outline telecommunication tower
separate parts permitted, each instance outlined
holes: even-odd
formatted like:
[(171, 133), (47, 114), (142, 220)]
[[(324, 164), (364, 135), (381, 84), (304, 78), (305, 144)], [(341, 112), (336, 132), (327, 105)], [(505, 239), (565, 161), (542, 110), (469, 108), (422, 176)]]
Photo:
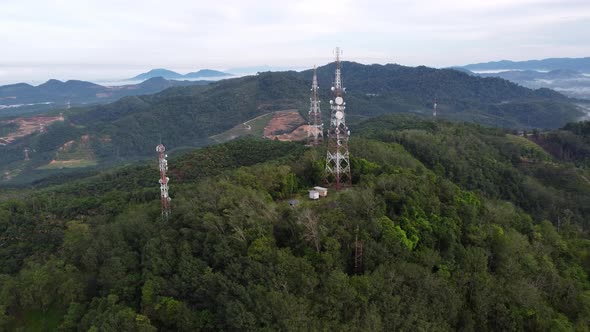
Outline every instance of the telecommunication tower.
[(27, 147), (25, 147), (24, 150), (24, 159), (25, 161), (29, 161), (30, 160), (30, 156), (29, 155), (30, 149)]
[(433, 116), (436, 117), (437, 115), (437, 99), (436, 96), (434, 100), (433, 111)]
[(170, 213), (171, 198), (169, 196), (168, 189), (169, 189), (168, 185), (169, 179), (166, 174), (168, 170), (167, 156), (165, 153), (165, 146), (160, 143), (156, 148), (156, 152), (158, 153), (160, 176), (159, 182), (161, 193), (160, 197), (161, 199), (161, 204), (162, 218), (166, 221)]
[(308, 133), (308, 146), (316, 146), (323, 141), (323, 124), (321, 118), (320, 102), (318, 92), (317, 71), (314, 65), (314, 70), (312, 83), (310, 103), (310, 109), (308, 117), (309, 118)]
[(330, 127), (328, 134), (328, 142), (326, 162), (326, 174), (328, 183), (335, 183), (336, 189), (340, 189), (341, 185), (351, 184), (351, 178), (349, 156), (348, 143), (350, 132), (345, 123), (345, 103), (343, 98), (345, 89), (342, 85), (341, 68), (340, 58), (341, 50), (337, 47), (335, 50), (335, 61), (336, 67), (334, 84), (331, 89), (333, 94), (334, 99), (330, 101), (331, 114)]

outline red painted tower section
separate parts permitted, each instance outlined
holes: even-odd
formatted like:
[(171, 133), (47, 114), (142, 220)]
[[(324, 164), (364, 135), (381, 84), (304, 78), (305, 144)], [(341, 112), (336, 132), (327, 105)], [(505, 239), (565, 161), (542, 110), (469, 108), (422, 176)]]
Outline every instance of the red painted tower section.
[(165, 147), (163, 144), (159, 144), (156, 148), (156, 151), (158, 154), (160, 177), (159, 181), (161, 193), (160, 196), (161, 200), (161, 204), (162, 218), (166, 221), (170, 213), (171, 207), (171, 199), (168, 192), (169, 188), (168, 186), (169, 180), (166, 174), (168, 170), (167, 156), (165, 153)]

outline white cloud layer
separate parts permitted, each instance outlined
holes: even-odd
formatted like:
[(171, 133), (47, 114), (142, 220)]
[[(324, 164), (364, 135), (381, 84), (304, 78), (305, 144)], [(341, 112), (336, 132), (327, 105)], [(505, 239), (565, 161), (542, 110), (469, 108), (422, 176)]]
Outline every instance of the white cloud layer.
[(384, 63), (393, 62), (411, 65), (445, 66), (503, 59), (518, 60), (568, 56), (573, 57), (590, 56), (590, 1), (586, 0), (412, 0), (357, 0), (247, 1), (231, 0), (211, 1), (193, 0), (143, 1), (85, 0), (0, 0), (0, 80), (12, 68), (35, 68), (41, 66), (77, 65), (98, 68), (138, 70), (160, 67), (175, 69), (224, 68), (265, 64), (279, 66), (306, 67), (331, 61), (331, 48), (339, 44), (344, 50), (345, 59), (368, 63)]

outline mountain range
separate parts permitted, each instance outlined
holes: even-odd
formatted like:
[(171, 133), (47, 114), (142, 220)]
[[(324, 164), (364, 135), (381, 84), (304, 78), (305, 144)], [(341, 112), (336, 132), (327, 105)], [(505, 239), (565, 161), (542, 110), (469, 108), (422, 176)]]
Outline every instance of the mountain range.
[(572, 70), (584, 73), (590, 73), (590, 57), (586, 57), (582, 58), (551, 58), (539, 60), (515, 61), (505, 60), (480, 63), (466, 65), (460, 67), (472, 71), (485, 71), (528, 70), (546, 71), (559, 70)]
[(157, 69), (153, 69), (147, 72), (138, 75), (127, 80), (134, 81), (142, 81), (153, 78), (158, 77), (162, 77), (166, 79), (176, 80), (181, 79), (201, 79), (214, 78), (231, 77), (235, 75), (223, 72), (209, 69), (204, 69), (194, 72), (190, 72), (184, 75), (168, 69), (159, 68)]
[(118, 86), (104, 86), (85, 81), (75, 80), (61, 81), (52, 79), (38, 86), (34, 86), (24, 83), (0, 86), (0, 105), (11, 106), (0, 110), (0, 116), (13, 116), (33, 111), (38, 112), (46, 110), (64, 108), (69, 102), (73, 106), (87, 104), (106, 103), (111, 102), (126, 96), (156, 93), (170, 87), (208, 84), (208, 81), (169, 80), (161, 77), (154, 77), (137, 84)]
[[(137, 158), (151, 157), (160, 138), (172, 148), (209, 145), (215, 143), (210, 137), (230, 130), (235, 126), (269, 113), (282, 110), (299, 110), (303, 118), (307, 116), (312, 69), (300, 72), (266, 72), (256, 75), (224, 80), (200, 86), (172, 87), (156, 94), (126, 97), (110, 104), (76, 108), (64, 113), (64, 120), (48, 125), (44, 133), (35, 133), (0, 147), (3, 157), (0, 161), (0, 171), (31, 181), (49, 174), (46, 167), (55, 167), (54, 160), (74, 161), (89, 160), (100, 166)], [(351, 62), (342, 62), (344, 83), (347, 88), (347, 121), (353, 133), (355, 124), (365, 119), (389, 113), (409, 113), (431, 117), (433, 100), (437, 98), (439, 116), (447, 119), (475, 122), (489, 126), (516, 128), (555, 128), (582, 117), (584, 113), (565, 96), (549, 89), (532, 90), (499, 78), (482, 78), (451, 69), (436, 69), (425, 67), (408, 67), (397, 65), (367, 65)], [(335, 67), (331, 64), (317, 68), (321, 101), (327, 102), (330, 97), (330, 87)], [(0, 131), (15, 131), (13, 123), (0, 123)], [(32, 151), (29, 162), (23, 163), (23, 151), (26, 147)], [(324, 123), (328, 123), (329, 111), (327, 104), (322, 104)]]
[(549, 71), (521, 70), (513, 70), (490, 73), (480, 72), (472, 72), (464, 68), (456, 68), (459, 70), (467, 73), (471, 75), (476, 75), (482, 77), (499, 77), (532, 89), (547, 88), (560, 92), (570, 97), (575, 98), (590, 100), (590, 75), (582, 73), (578, 71), (567, 69), (561, 69)]
[(541, 71), (527, 70), (515, 70), (505, 71), (497, 73), (478, 73), (476, 74), (482, 77), (500, 77), (507, 80), (514, 81), (543, 80), (554, 80), (577, 79), (584, 79), (588, 77), (578, 71), (565, 69), (559, 69), (546, 72)]

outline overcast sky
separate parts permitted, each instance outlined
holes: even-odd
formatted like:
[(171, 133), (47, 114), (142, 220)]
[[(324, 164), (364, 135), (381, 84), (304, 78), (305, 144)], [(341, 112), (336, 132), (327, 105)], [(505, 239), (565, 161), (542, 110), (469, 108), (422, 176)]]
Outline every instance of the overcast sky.
[(440, 0), (338, 1), (306, 0), (302, 1), (192, 0), (141, 1), (129, 0), (0, 0), (0, 82), (45, 80), (52, 77), (63, 79), (125, 78), (151, 68), (164, 67), (182, 72), (204, 68), (222, 69), (260, 65), (302, 68), (331, 61), (333, 46), (340, 45), (344, 51), (343, 59), (367, 63), (394, 63), (440, 67), (503, 59), (520, 60), (553, 57), (590, 57), (590, 0)]

